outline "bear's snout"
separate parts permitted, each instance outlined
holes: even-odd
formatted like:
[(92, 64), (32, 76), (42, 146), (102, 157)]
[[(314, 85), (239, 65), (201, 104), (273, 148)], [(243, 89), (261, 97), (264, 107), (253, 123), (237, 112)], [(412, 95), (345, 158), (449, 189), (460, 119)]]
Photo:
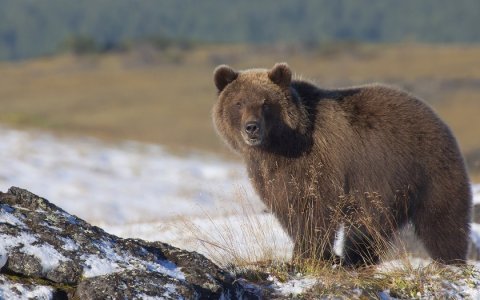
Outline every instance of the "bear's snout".
[(261, 123), (258, 121), (247, 121), (243, 127), (243, 130), (242, 135), (245, 141), (245, 143), (251, 146), (257, 146), (261, 144), (263, 140), (263, 132)]
[(260, 126), (258, 122), (252, 121), (254, 122), (250, 122), (246, 123), (245, 127), (245, 131), (249, 136), (253, 136), (257, 135), (260, 129)]

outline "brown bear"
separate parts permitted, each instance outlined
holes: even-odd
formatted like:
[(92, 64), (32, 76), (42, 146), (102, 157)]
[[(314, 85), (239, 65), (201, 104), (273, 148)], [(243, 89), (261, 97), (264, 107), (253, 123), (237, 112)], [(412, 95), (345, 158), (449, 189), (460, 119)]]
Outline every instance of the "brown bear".
[(470, 233), (471, 197), (469, 181), (461, 154), (451, 131), (425, 103), (408, 93), (378, 84), (340, 89), (322, 89), (307, 81), (292, 79), (292, 72), (286, 63), (278, 63), (271, 70), (259, 69), (236, 71), (225, 65), (218, 66), (214, 73), (214, 81), (219, 95), (213, 110), (214, 124), (219, 134), (229, 146), (243, 157), (252, 183), (260, 197), (275, 215), (294, 242), (294, 257), (302, 259), (334, 259), (340, 257), (344, 264), (353, 266), (377, 263), (380, 255), (398, 230), (408, 223), (413, 224), (415, 232), (433, 259), (446, 264), (465, 263)]

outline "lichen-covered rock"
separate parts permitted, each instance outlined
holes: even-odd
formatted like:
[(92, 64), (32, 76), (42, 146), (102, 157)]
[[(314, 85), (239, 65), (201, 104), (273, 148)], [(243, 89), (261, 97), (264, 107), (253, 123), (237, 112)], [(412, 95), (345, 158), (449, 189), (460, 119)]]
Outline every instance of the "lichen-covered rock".
[(11, 187), (7, 193), (0, 193), (0, 273), (14, 274), (24, 278), (41, 279), (56, 285), (67, 285), (76, 288), (74, 295), (81, 299), (140, 299), (150, 296), (176, 299), (182, 297), (186, 299), (222, 299), (236, 298), (240, 295), (245, 298), (255, 299), (259, 297), (259, 290), (253, 292), (242, 284), (237, 283), (231, 275), (198, 253), (185, 251), (161, 242), (150, 242), (134, 239), (123, 239), (107, 233), (101, 229), (69, 214), (46, 200), (20, 188)]
[(79, 299), (96, 299), (100, 300), (107, 299), (144, 299), (148, 296), (152, 297), (156, 296), (160, 296), (166, 299), (180, 299), (178, 298), (192, 299), (199, 298), (200, 295), (193, 286), (184, 284), (178, 279), (158, 273), (154, 273), (146, 271), (129, 270), (115, 273), (99, 277), (90, 278), (82, 281), (77, 288), (76, 295)]

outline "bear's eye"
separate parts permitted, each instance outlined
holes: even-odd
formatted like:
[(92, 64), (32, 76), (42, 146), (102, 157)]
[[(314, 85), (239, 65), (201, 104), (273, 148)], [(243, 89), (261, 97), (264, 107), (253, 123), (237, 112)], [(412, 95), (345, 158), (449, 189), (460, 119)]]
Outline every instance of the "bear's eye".
[(242, 105), (242, 103), (240, 102), (236, 102), (236, 106), (239, 107), (243, 106)]

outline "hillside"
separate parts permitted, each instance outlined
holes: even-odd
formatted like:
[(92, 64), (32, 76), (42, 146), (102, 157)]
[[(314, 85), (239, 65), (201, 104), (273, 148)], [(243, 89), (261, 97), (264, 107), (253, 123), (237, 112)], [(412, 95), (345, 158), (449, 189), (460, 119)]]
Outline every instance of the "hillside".
[(458, 139), (472, 171), (480, 171), (480, 142), (478, 138), (480, 102), (480, 47), (452, 46), (437, 47), (415, 44), (374, 45), (349, 43), (345, 44), (332, 43), (325, 46), (311, 49), (300, 47), (287, 47), (207, 45), (186, 49), (173, 46), (159, 50), (143, 44), (128, 52), (116, 54), (75, 56), (67, 55), (32, 60), (19, 63), (0, 63), (0, 122), (14, 127), (47, 129), (59, 133), (89, 135), (112, 140), (122, 140), (126, 139), (161, 144), (174, 151), (204, 150), (227, 156), (232, 156), (216, 135), (211, 122), (210, 111), (216, 98), (212, 78), (213, 69), (217, 64), (226, 63), (236, 68), (271, 67), (276, 61), (287, 61), (298, 76), (311, 79), (324, 87), (334, 87), (378, 81), (394, 84), (418, 95), (430, 103), (451, 128)]
[(168, 1), (93, 0), (75, 1), (51, 0), (36, 1), (24, 0), (0, 0), (0, 60), (15, 60), (57, 53), (67, 46), (71, 38), (88, 37), (103, 51), (126, 47), (130, 42), (145, 38), (176, 39), (204, 42), (254, 43), (259, 44), (283, 42), (316, 45), (330, 41), (396, 42), (407, 40), (428, 43), (480, 43), (480, 33), (477, 29), (480, 2), (473, 0), (448, 1), (428, 0), (421, 1), (369, 0), (360, 1), (350, 0), (327, 1), (307, 0), (294, 1), (282, 0), (249, 1), (217, 0), (195, 1), (190, 0)]

